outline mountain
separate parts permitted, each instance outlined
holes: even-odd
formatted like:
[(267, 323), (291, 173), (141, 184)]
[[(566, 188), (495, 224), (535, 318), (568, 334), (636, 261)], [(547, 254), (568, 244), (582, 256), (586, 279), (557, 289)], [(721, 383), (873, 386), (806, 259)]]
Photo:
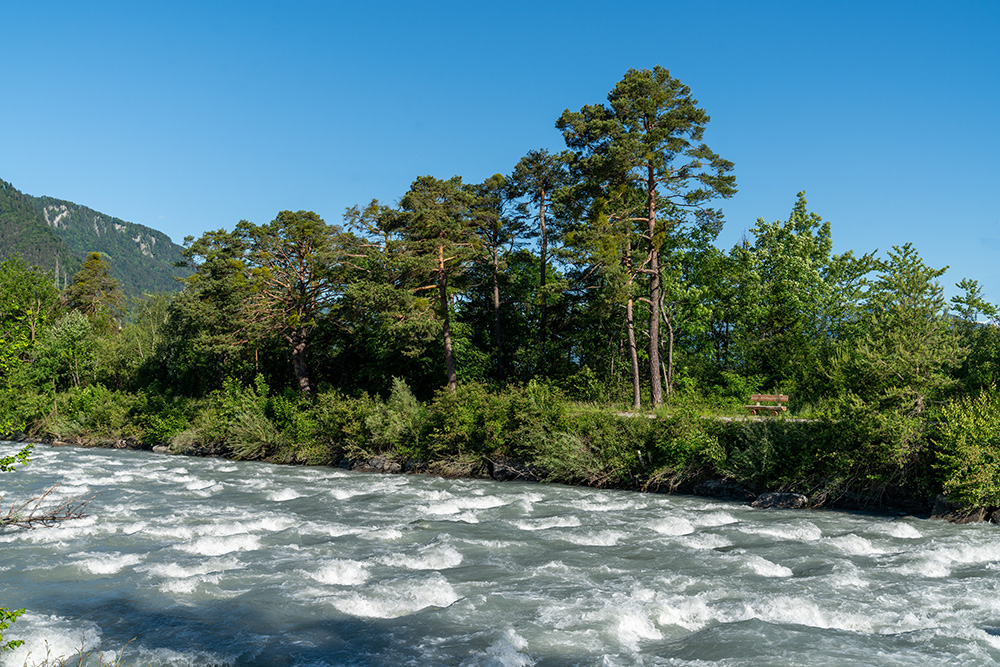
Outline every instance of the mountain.
[(32, 197), (23, 194), (4, 181), (0, 180), (0, 259), (5, 259), (18, 253), (25, 261), (52, 271), (59, 267), (61, 273), (68, 272), (71, 276), (80, 265), (80, 260), (70, 249), (66, 242), (47, 225), (42, 215), (37, 211)]
[(48, 270), (60, 270), (59, 283), (63, 284), (71, 279), (88, 252), (96, 251), (105, 255), (112, 275), (128, 296), (178, 290), (181, 285), (175, 278), (190, 275), (189, 270), (176, 268), (174, 263), (182, 260), (181, 247), (175, 244), (164, 233), (143, 225), (128, 222), (74, 203), (49, 197), (35, 197), (21, 193), (8, 183), (0, 180), (0, 258), (18, 254), (28, 261)]

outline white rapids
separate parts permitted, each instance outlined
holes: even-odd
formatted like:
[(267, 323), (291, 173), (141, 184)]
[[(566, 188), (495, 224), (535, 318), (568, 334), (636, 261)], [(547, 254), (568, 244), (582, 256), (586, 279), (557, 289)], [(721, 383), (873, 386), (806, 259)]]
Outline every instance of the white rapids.
[[(106, 657), (126, 646), (126, 661), (139, 665), (286, 665), (290, 666), (361, 665), (561, 666), (578, 665), (979, 665), (1000, 663), (1000, 554), (995, 527), (841, 512), (760, 510), (706, 499), (543, 485), (364, 474), (328, 468), (287, 467), (135, 452), (38, 447), (29, 466), (0, 476), (5, 506), (57, 484), (56, 498), (95, 494), (86, 518), (38, 530), (8, 529), (0, 532), (0, 606), (28, 610), (3, 636), (26, 644), (0, 658), (0, 665), (22, 665), (83, 650)], [(14, 445), (2, 444), (0, 454), (14, 452)]]

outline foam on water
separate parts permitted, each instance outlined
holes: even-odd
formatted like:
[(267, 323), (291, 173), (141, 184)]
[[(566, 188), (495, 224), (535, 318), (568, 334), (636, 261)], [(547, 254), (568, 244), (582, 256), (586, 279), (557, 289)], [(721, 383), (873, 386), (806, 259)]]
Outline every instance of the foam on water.
[(874, 546), (871, 541), (863, 537), (853, 534), (849, 534), (835, 537), (826, 538), (827, 542), (849, 555), (874, 555), (886, 553), (885, 550)]
[(214, 479), (194, 479), (185, 485), (185, 488), (190, 491), (198, 491), (215, 487), (222, 488)]
[(317, 571), (304, 573), (309, 577), (321, 583), (329, 585), (348, 586), (359, 585), (368, 581), (370, 577), (370, 565), (357, 561), (345, 559), (336, 559), (322, 565)]
[(124, 569), (139, 564), (143, 558), (140, 554), (123, 554), (115, 552), (110, 552), (95, 556), (87, 554), (78, 554), (74, 556), (80, 559), (75, 562), (76, 566), (89, 573), (99, 575), (109, 575), (118, 573)]
[(365, 526), (351, 526), (340, 524), (310, 521), (300, 525), (299, 529), (301, 533), (320, 535), (331, 537), (340, 537), (350, 535), (357, 535), (366, 531)]
[(833, 572), (826, 577), (826, 582), (833, 587), (839, 589), (845, 588), (849, 589), (853, 588), (857, 589), (870, 587), (872, 582), (863, 576), (861, 569), (849, 561), (842, 561), (834, 565)]
[(581, 525), (580, 518), (573, 516), (558, 516), (552, 517), (525, 520), (512, 522), (513, 525), (522, 530), (529, 531), (534, 531), (545, 530), (555, 528), (576, 527)]
[(889, 536), (904, 539), (918, 539), (922, 537), (921, 532), (912, 524), (895, 521), (897, 522), (887, 522), (879, 525), (878, 528), (882, 530)]
[(403, 535), (402, 531), (396, 528), (385, 528), (381, 529), (371, 530), (360, 535), (360, 537), (371, 540), (390, 542), (396, 541), (402, 539)]
[(17, 620), (11, 628), (5, 631), (5, 640), (20, 639), (24, 641), (23, 645), (12, 651), (0, 654), (0, 664), (4, 667), (17, 667), (41, 663), (50, 659), (67, 658), (78, 655), (81, 650), (85, 653), (98, 650), (101, 644), (101, 631), (95, 624), (88, 622), (72, 621), (58, 616), (34, 613), (29, 610)]
[(381, 561), (386, 565), (414, 570), (443, 570), (456, 567), (462, 563), (463, 556), (459, 551), (449, 545), (430, 545), (420, 549), (414, 554), (394, 554), (382, 557)]
[(507, 629), (502, 637), (493, 642), (485, 651), (476, 654), (462, 661), (459, 667), (529, 667), (535, 664), (535, 660), (524, 652), (528, 647), (528, 642), (512, 629)]
[(628, 500), (586, 500), (575, 505), (578, 509), (588, 512), (617, 512), (635, 508), (635, 502)]
[[(797, 541), (816, 541), (821, 539), (823, 535), (821, 529), (813, 523), (806, 521), (796, 521), (785, 523), (749, 525), (742, 524), (736, 527), (740, 530), (750, 534), (761, 535), (780, 540)], [(773, 510), (759, 510), (763, 512), (770, 512)]]
[(959, 568), (969, 566), (987, 567), (1000, 562), (1000, 552), (992, 540), (981, 543), (974, 543), (967, 540), (960, 543), (936, 543), (932, 542), (906, 554), (901, 558), (897, 569), (902, 575), (926, 578), (946, 578)]
[(785, 577), (792, 577), (793, 571), (789, 568), (773, 562), (755, 554), (743, 554), (739, 557), (744, 567), (754, 573), (764, 577), (780, 578)]
[(303, 497), (303, 494), (289, 488), (285, 488), (267, 494), (267, 499), (273, 502), (283, 502)]
[(421, 510), (427, 514), (436, 515), (449, 515), (462, 513), (469, 510), (479, 510), (490, 509), (506, 505), (507, 501), (498, 497), (492, 497), (472, 496), (463, 498), (450, 498), (424, 506)]
[[(37, 599), (39, 610), (62, 615), (15, 625), (41, 637), (66, 636), (64, 654), (78, 647), (81, 614), (94, 624), (87, 637), (109, 650), (136, 635), (126, 660), (153, 666), (274, 664), (276, 655), (298, 667), (341, 664), (529, 665), (538, 663), (596, 665), (694, 665), (704, 655), (706, 665), (769, 664), (761, 652), (770, 646), (788, 658), (781, 664), (854, 665), (862, 656), (880, 664), (1000, 664), (1000, 554), (993, 529), (838, 513), (760, 511), (718, 501), (551, 486), (363, 474), (300, 467), (292, 468), (109, 451), (43, 449), (28, 468), (6, 477), (12, 496), (20, 489), (44, 489), (53, 481), (100, 490), (88, 519), (38, 531), (1, 531), (0, 585), (9, 604)], [(120, 611), (105, 599), (111, 594), (125, 602)], [(49, 618), (53, 633), (38, 634)]]
[(803, 625), (823, 629), (835, 629), (853, 632), (868, 633), (877, 632), (881, 624), (879, 618), (875, 615), (854, 612), (828, 605), (821, 606), (811, 599), (782, 595), (755, 600), (746, 606), (744, 620), (754, 618), (774, 623)]
[(703, 596), (672, 596), (663, 600), (659, 606), (657, 621), (660, 626), (677, 626), (688, 631), (694, 631), (699, 630), (718, 620), (720, 615), (711, 608)]
[(728, 512), (724, 511), (712, 510), (697, 514), (691, 517), (691, 522), (700, 527), (714, 527), (728, 525), (739, 522), (738, 520)]
[(197, 577), (235, 569), (241, 566), (237, 559), (231, 558), (218, 558), (202, 559), (191, 565), (183, 566), (177, 563), (172, 562), (149, 565), (143, 565), (140, 569), (151, 574), (162, 578), (175, 579)]
[(565, 540), (575, 544), (593, 546), (616, 546), (622, 539), (627, 537), (626, 533), (615, 530), (602, 530), (600, 531), (594, 531), (567, 533), (561, 536)]
[(6, 535), (11, 536), (11, 541), (18, 541), (34, 543), (55, 544), (62, 544), (97, 533), (108, 533), (106, 529), (98, 528), (98, 518), (94, 514), (80, 519), (64, 523), (41, 530), (32, 530), (25, 532), (11, 532)]
[(191, 542), (174, 545), (177, 550), (205, 556), (217, 556), (240, 551), (247, 551), (259, 549), (262, 543), (259, 536), (247, 534), (241, 534), (223, 537), (210, 536), (197, 539)]
[(677, 516), (671, 516), (649, 524), (649, 528), (660, 534), (670, 536), (679, 536), (693, 533), (695, 529), (691, 521), (683, 517)]
[(344, 501), (359, 495), (366, 494), (370, 492), (369, 490), (360, 488), (336, 488), (329, 490), (329, 494), (338, 500)]
[(698, 533), (696, 534), (686, 535), (677, 540), (677, 543), (690, 548), (706, 550), (711, 549), (717, 549), (729, 546), (733, 543), (723, 536), (711, 533)]
[(436, 573), (424, 579), (411, 579), (383, 583), (374, 586), (364, 592), (354, 593), (332, 600), (331, 604), (342, 613), (363, 618), (380, 618), (387, 619), (403, 617), (431, 607), (446, 607), (458, 601), (460, 597), (451, 585), (442, 575)]
[[(235, 664), (237, 658), (204, 651), (181, 651), (165, 648), (148, 649), (141, 645), (137, 646), (131, 645), (127, 651), (125, 664), (147, 665), (153, 667), (229, 667)], [(112, 660), (107, 664), (115, 664)]]

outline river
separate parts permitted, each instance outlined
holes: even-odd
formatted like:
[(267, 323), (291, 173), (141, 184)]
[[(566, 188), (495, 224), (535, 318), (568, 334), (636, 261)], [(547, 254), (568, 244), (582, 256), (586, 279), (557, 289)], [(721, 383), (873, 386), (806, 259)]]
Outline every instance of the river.
[(6, 504), (57, 484), (58, 498), (95, 493), (86, 517), (54, 527), (0, 531), (0, 606), (29, 609), (4, 635), (27, 642), (0, 662), (15, 666), (50, 655), (70, 655), (81, 645), (96, 654), (127, 647), (126, 659), (137, 665), (381, 665), (539, 666), (588, 665), (979, 665), (1000, 663), (1000, 544), (996, 527), (843, 512), (762, 510), (710, 499), (533, 484), (358, 473), (329, 468), (291, 467), (125, 451), (38, 446), (28, 467), (0, 476)]

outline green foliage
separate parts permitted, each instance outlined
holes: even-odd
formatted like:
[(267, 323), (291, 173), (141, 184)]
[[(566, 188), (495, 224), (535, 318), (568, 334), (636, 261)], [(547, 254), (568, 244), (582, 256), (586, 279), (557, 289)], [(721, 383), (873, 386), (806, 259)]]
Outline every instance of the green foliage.
[(227, 379), (221, 392), (216, 395), (219, 416), (225, 429), (224, 444), (235, 459), (266, 459), (286, 442), (284, 436), (266, 414), (268, 389), (262, 376), (258, 375), (253, 387), (247, 387), (232, 379)]
[(23, 640), (11, 640), (4, 642), (3, 631), (10, 627), (10, 624), (16, 621), (18, 617), (24, 613), (26, 609), (10, 610), (6, 608), (0, 607), (0, 653), (13, 650), (20, 646), (24, 643)]
[(428, 426), (426, 453), (438, 456), (462, 456), (466, 455), (489, 456), (503, 439), (505, 425), (503, 411), (484, 385), (472, 382), (462, 382), (454, 392), (444, 388), (436, 393), (428, 408), (427, 422)]
[(63, 296), (67, 305), (71, 310), (79, 312), (100, 323), (102, 329), (108, 330), (120, 321), (124, 308), (125, 298), (118, 286), (118, 281), (111, 277), (108, 263), (99, 252), (90, 252), (81, 268), (74, 277), (72, 283), (64, 291)]
[(893, 497), (925, 498), (933, 486), (926, 423), (919, 418), (896, 412), (879, 412), (861, 401), (841, 405), (838, 412), (826, 418), (804, 422), (777, 418), (721, 424), (719, 436), (727, 451), (726, 463), (721, 470), (724, 474), (762, 490), (792, 490), (813, 496), (816, 503), (848, 497), (863, 503), (878, 505)]
[(938, 451), (937, 469), (942, 476), (943, 491), (952, 499), (967, 507), (1000, 507), (1000, 395), (994, 386), (981, 391), (977, 396), (954, 400), (943, 408), (940, 415), (942, 422), (935, 441)]
[(755, 242), (733, 248), (731, 255), (740, 273), (732, 348), (744, 373), (762, 375), (765, 386), (781, 386), (787, 391), (804, 390), (811, 384), (815, 369), (823, 366), (833, 344), (843, 332), (837, 330), (845, 318), (844, 309), (853, 302), (851, 291), (844, 280), (865, 274), (871, 267), (871, 258), (866, 256), (858, 260), (850, 253), (841, 256), (833, 255), (830, 225), (814, 213), (808, 212), (804, 192), (800, 194), (787, 221), (768, 223), (759, 218), (752, 232)]
[(30, 366), (25, 372), (27, 380), (37, 385), (53, 383), (59, 388), (78, 387), (88, 384), (94, 380), (96, 370), (99, 333), (95, 328), (93, 321), (80, 312), (70, 312), (59, 319), (52, 326), (44, 331), (36, 346), (33, 360)]
[(658, 488), (665, 485), (671, 488), (718, 469), (724, 459), (725, 454), (716, 436), (708, 432), (699, 421), (686, 416), (664, 419), (648, 419), (602, 412), (586, 412), (574, 415), (565, 425), (566, 430), (548, 434), (537, 440), (533, 460), (545, 473), (549, 480), (603, 487), (628, 486), (644, 479), (646, 488)]
[(109, 389), (100, 383), (86, 386), (75, 386), (58, 395), (55, 400), (57, 410), (54, 427), (58, 434), (89, 438), (108, 439), (135, 438), (140, 434), (132, 421), (132, 411), (136, 401), (136, 396), (130, 393)]
[(416, 455), (422, 453), (427, 423), (427, 410), (417, 400), (404, 380), (400, 378), (393, 378), (392, 390), (387, 401), (379, 406), (366, 420), (366, 425), (371, 435), (371, 444), (378, 451), (394, 451), (404, 455)]
[(832, 374), (847, 392), (877, 406), (879, 411), (919, 416), (938, 402), (942, 401), (957, 383), (953, 372), (960, 367), (967, 353), (958, 332), (947, 315), (943, 292), (937, 280), (948, 268), (932, 269), (925, 265), (911, 244), (890, 249), (886, 259), (878, 261), (878, 274), (867, 293), (861, 316), (840, 355), (833, 359)]
[(382, 407), (379, 401), (367, 394), (356, 397), (348, 397), (336, 391), (318, 395), (312, 412), (316, 428), (312, 441), (299, 450), (301, 463), (326, 464), (337, 463), (344, 455), (356, 458), (364, 458), (372, 453), (371, 445), (373, 438), (368, 425)]
[(17, 465), (26, 466), (29, 462), (31, 453), (34, 446), (30, 444), (25, 446), (16, 454), (0, 457), (0, 472), (10, 472), (16, 469)]
[[(172, 292), (180, 288), (176, 277), (186, 276), (189, 271), (176, 265), (181, 259), (180, 248), (164, 233), (139, 224), (127, 222), (74, 203), (49, 197), (29, 197), (41, 218), (50, 222), (52, 231), (63, 240), (76, 258), (85, 258), (88, 252), (98, 252), (111, 259), (110, 274), (128, 297), (137, 297), (145, 293)], [(50, 262), (39, 263), (47, 269), (52, 269)], [(63, 263), (63, 270), (74, 268)]]
[(36, 210), (33, 198), (20, 192), (10, 184), (0, 180), (0, 260), (20, 256), (27, 263), (50, 270), (60, 265), (64, 269), (74, 270), (79, 262), (65, 242), (47, 223), (42, 213)]

